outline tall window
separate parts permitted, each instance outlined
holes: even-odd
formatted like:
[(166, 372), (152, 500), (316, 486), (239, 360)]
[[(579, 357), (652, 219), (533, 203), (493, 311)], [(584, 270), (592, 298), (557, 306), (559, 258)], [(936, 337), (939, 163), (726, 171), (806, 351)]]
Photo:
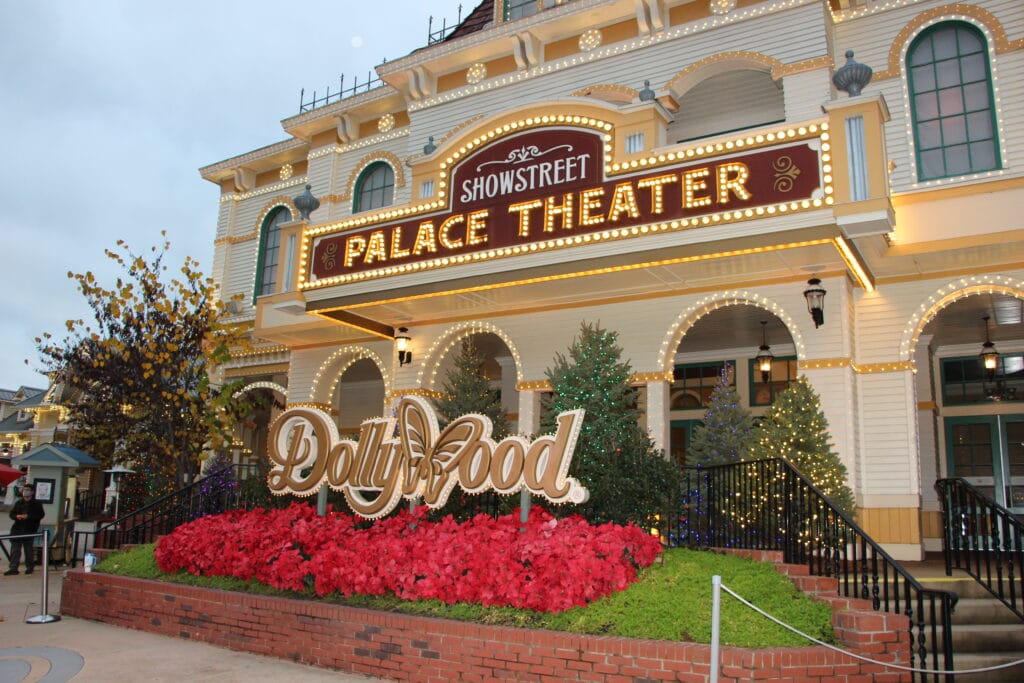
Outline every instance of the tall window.
[(1000, 168), (990, 69), (986, 39), (978, 29), (964, 22), (943, 22), (925, 31), (915, 39), (907, 53), (907, 63), (918, 167), (918, 180), (931, 180)]
[(388, 163), (378, 161), (371, 164), (361, 173), (356, 183), (355, 202), (352, 212), (361, 212), (389, 206), (393, 203), (394, 187), (394, 172)]
[(278, 207), (264, 221), (261, 233), (259, 257), (257, 265), (257, 275), (254, 289), (256, 297), (272, 294), (278, 290), (277, 271), (280, 260), (281, 240), (281, 224), (291, 221), (291, 214), (289, 210), (283, 207)]

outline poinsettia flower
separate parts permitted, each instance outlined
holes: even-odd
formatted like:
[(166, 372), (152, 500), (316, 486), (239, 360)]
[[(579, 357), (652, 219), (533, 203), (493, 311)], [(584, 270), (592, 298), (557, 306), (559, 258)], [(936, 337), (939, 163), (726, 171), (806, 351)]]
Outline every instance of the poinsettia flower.
[(461, 524), (449, 516), (437, 522), (429, 521), (425, 506), (405, 511), (361, 529), (354, 517), (331, 510), (321, 518), (309, 504), (295, 503), (281, 510), (236, 511), (197, 519), (160, 540), (154, 556), (161, 571), (253, 579), (284, 590), (301, 591), (311, 589), (318, 595), (391, 594), (410, 600), (434, 598), (447, 602), (471, 602), (489, 606), (508, 606), (555, 612), (582, 605), (628, 587), (636, 578), (636, 569), (651, 565), (662, 550), (658, 540), (634, 526), (601, 525), (595, 528), (577, 515), (558, 520), (541, 508), (532, 508), (522, 531), (518, 511), (496, 519), (481, 514)]

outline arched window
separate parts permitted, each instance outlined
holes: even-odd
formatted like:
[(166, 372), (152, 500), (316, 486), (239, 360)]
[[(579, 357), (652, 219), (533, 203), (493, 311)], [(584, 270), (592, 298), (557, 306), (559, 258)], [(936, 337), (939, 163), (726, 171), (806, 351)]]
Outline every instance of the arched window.
[(281, 225), (292, 220), (291, 213), (287, 208), (277, 207), (264, 220), (261, 232), (259, 252), (254, 290), (256, 297), (272, 294), (278, 291), (277, 272), (280, 260), (281, 242)]
[(379, 161), (371, 164), (362, 172), (357, 180), (354, 195), (353, 213), (367, 211), (389, 206), (393, 203), (395, 176), (391, 166), (384, 162)]
[(1000, 164), (987, 41), (976, 27), (966, 23), (950, 21), (938, 24), (922, 32), (912, 43), (907, 54), (908, 86), (910, 95), (919, 180), (930, 180), (996, 169)]

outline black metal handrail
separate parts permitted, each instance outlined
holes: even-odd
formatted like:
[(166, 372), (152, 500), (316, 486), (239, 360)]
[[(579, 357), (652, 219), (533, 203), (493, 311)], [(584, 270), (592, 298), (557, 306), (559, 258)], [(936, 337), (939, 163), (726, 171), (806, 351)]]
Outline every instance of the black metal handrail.
[[(702, 468), (685, 469), (680, 512), (668, 519), (660, 532), (671, 544), (705, 548), (727, 548), (781, 551), (784, 563), (808, 566), (812, 575), (836, 578), (841, 596), (868, 600), (875, 610), (908, 616), (909, 626), (906, 636), (913, 668), (953, 671), (951, 620), (957, 597), (954, 593), (926, 589), (791, 464), (781, 458)], [(952, 674), (915, 674), (915, 680), (953, 680)]]
[(235, 509), (249, 509), (255, 502), (238, 483), (238, 473), (245, 471), (246, 465), (233, 465), (203, 477), (180, 489), (155, 500), (144, 506), (103, 524), (91, 531), (81, 530), (75, 532), (71, 564), (73, 568), (79, 559), (78, 551), (90, 547), (108, 549), (116, 549), (127, 544), (139, 544), (153, 542), (182, 524), (204, 516)]
[(81, 519), (86, 519), (96, 517), (104, 511), (105, 491), (99, 491), (93, 492), (86, 491), (78, 493), (75, 509), (75, 516)]
[(1014, 612), (1019, 618), (1024, 619), (1024, 523), (1012, 512), (981, 491), (960, 478), (948, 478), (937, 480), (935, 487), (939, 495), (943, 520), (943, 548), (947, 575), (951, 575), (954, 568), (965, 571)]

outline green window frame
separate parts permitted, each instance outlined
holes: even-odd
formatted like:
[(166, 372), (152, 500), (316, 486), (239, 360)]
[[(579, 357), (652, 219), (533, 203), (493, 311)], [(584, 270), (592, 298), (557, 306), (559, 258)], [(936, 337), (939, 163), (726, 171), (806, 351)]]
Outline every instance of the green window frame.
[(761, 381), (761, 373), (756, 366), (756, 359), (748, 359), (749, 393), (749, 403), (751, 407), (769, 406), (773, 404), (777, 396), (789, 387), (798, 377), (798, 364), (796, 356), (775, 357), (772, 362), (772, 369), (767, 383)]
[(999, 169), (1001, 164), (987, 39), (980, 30), (967, 22), (949, 21), (937, 24), (922, 32), (911, 44), (907, 53), (906, 62), (917, 167), (918, 181), (934, 180)]
[(390, 165), (382, 161), (377, 161), (367, 166), (358, 177), (355, 186), (353, 209), (353, 213), (363, 212), (390, 206), (394, 200), (395, 173)]
[(1024, 401), (1024, 353), (1004, 353), (999, 356), (992, 381), (987, 378), (979, 356), (950, 357), (941, 359), (940, 368), (941, 392), (944, 405), (962, 405), (992, 403), (997, 395), (999, 401)]
[(281, 225), (292, 220), (291, 212), (284, 206), (275, 208), (265, 219), (261, 227), (256, 276), (256, 280), (254, 284), (254, 301), (258, 297), (276, 293), (278, 287), (277, 272), (280, 260), (281, 242)]
[[(727, 366), (735, 368), (735, 361), (729, 360), (683, 364), (675, 365), (673, 373), (674, 378), (670, 391), (672, 398), (670, 402), (670, 410), (706, 409), (713, 391), (718, 384), (721, 373)], [(732, 373), (731, 386), (735, 389), (735, 373)]]

